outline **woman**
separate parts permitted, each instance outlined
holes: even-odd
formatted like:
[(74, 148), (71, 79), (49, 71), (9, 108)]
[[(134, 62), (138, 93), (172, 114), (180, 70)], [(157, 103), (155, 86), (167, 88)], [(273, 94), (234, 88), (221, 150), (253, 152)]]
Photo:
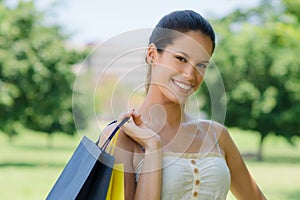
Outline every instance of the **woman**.
[[(117, 142), (117, 147), (114, 154), (117, 163), (124, 163), (125, 171), (125, 193), (126, 199), (212, 199), (226, 199), (229, 188), (237, 199), (265, 199), (246, 167), (244, 162), (238, 150), (225, 127), (218, 123), (212, 121), (195, 119), (184, 112), (185, 103), (188, 97), (196, 91), (202, 82), (215, 46), (215, 34), (210, 24), (199, 14), (189, 10), (173, 12), (163, 17), (152, 32), (147, 51), (146, 62), (150, 65), (146, 86), (147, 94), (144, 101), (140, 107), (121, 115), (119, 121), (128, 116), (130, 120), (122, 127)], [(116, 125), (106, 126), (100, 141), (100, 146)]]

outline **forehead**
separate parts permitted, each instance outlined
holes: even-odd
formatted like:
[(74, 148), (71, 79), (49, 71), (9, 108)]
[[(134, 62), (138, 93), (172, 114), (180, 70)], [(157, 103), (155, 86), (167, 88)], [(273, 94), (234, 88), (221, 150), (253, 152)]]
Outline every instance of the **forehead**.
[(199, 57), (203, 58), (204, 57), (208, 59), (211, 57), (211, 53), (213, 48), (213, 44), (210, 38), (199, 31), (192, 31), (182, 34), (180, 34), (180, 36), (174, 40), (172, 44), (166, 48), (170, 50), (176, 52), (180, 51), (185, 53), (190, 56), (195, 58)]

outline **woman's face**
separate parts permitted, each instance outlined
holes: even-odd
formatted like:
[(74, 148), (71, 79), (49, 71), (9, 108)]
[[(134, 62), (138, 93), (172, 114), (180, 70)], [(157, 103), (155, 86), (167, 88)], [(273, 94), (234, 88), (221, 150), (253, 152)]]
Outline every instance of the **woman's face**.
[(152, 74), (151, 81), (153, 86), (158, 88), (162, 95), (170, 101), (178, 103), (184, 103), (191, 94), (196, 91), (202, 82), (213, 50), (213, 45), (210, 38), (199, 31), (190, 31), (173, 41), (172, 45), (167, 46), (162, 53), (158, 53), (156, 61), (152, 68)]

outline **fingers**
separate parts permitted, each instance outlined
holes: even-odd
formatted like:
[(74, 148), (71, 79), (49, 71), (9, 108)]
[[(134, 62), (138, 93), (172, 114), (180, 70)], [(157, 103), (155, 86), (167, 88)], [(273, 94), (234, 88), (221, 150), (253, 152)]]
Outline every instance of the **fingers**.
[(134, 123), (138, 126), (140, 126), (144, 124), (142, 118), (141, 119), (141, 114), (140, 114), (135, 111), (133, 111), (132, 120), (133, 118)]
[(133, 112), (131, 109), (131, 111), (120, 114), (117, 120), (118, 124), (124, 119), (127, 118), (131, 118), (133, 116)]
[(118, 123), (119, 123), (125, 118), (129, 118), (129, 119), (126, 123), (125, 122), (121, 128), (127, 136), (128, 136), (133, 140), (138, 143), (142, 146), (146, 148), (154, 144), (155, 140), (156, 141), (161, 139), (157, 139), (158, 136), (157, 133), (150, 129), (146, 126), (142, 119), (141, 114), (138, 113), (133, 109), (125, 113), (121, 114), (119, 118)]
[(131, 118), (127, 121), (129, 122), (133, 122), (132, 121), (136, 124), (134, 125), (140, 126), (144, 124), (140, 114), (135, 111), (135, 109), (131, 109), (131, 110), (125, 113), (123, 113), (119, 116), (117, 121), (118, 121), (119, 124), (124, 118)]
[(132, 135), (136, 135), (133, 133), (138, 133), (139, 131), (139, 126), (140, 128), (145, 127), (140, 125), (143, 125), (143, 120), (142, 122), (141, 114), (138, 113), (134, 110), (136, 109), (131, 109), (131, 110), (127, 112), (120, 115), (118, 120), (118, 124), (120, 124), (121, 123), (123, 119), (128, 118), (128, 120), (127, 122), (123, 124), (121, 128), (127, 133), (125, 134)]
[[(136, 142), (142, 146), (146, 148), (152, 146), (150, 145), (155, 143), (153, 142), (160, 140), (160, 138), (159, 135), (152, 130), (146, 127), (137, 126), (133, 121), (129, 121), (122, 126), (124, 133)], [(157, 139), (158, 137), (159, 139)]]

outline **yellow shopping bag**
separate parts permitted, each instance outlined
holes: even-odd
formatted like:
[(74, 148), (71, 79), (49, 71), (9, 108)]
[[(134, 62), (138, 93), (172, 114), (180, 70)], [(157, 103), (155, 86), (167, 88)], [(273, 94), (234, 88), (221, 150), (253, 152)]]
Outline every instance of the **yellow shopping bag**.
[(125, 199), (124, 194), (124, 165), (122, 164), (115, 164), (114, 167), (112, 174), (106, 198), (106, 200), (123, 200)]
[[(106, 200), (123, 200), (125, 199), (124, 190), (124, 166), (121, 162), (120, 164), (114, 164), (114, 166), (111, 177), (109, 187), (107, 193)], [(110, 145), (110, 152), (112, 156), (116, 142), (116, 141), (118, 137), (119, 131), (118, 131), (112, 140), (111, 144)]]

